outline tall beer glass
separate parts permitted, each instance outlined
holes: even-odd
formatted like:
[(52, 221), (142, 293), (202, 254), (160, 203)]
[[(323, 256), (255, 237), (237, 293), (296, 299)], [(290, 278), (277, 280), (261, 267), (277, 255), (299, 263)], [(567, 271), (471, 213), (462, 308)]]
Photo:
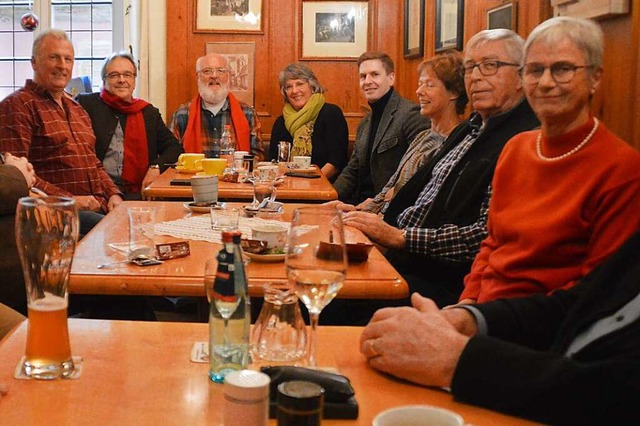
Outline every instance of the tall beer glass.
[(16, 240), (24, 274), (28, 308), (28, 327), (26, 349), (25, 371), (28, 376), (39, 379), (52, 379), (69, 376), (74, 369), (70, 348), (67, 321), (68, 294), (67, 288), (71, 266), (78, 235), (78, 215), (75, 202), (72, 198), (50, 196), (42, 198), (23, 197), (19, 200), (16, 216)]

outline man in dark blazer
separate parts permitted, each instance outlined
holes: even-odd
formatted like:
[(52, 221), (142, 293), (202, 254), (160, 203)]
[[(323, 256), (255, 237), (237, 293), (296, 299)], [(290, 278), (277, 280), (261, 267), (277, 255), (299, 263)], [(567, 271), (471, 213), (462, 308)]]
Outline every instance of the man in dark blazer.
[[(132, 56), (125, 52), (117, 52), (106, 58), (102, 68), (102, 74), (104, 87), (101, 93), (79, 94), (76, 99), (90, 116), (94, 133), (96, 137), (96, 155), (102, 161), (106, 171), (123, 192), (128, 199), (140, 198), (140, 191), (167, 168), (166, 164), (176, 163), (178, 157), (184, 150), (173, 134), (166, 126), (158, 109), (143, 100), (133, 98), (133, 92), (135, 88), (136, 66)], [(142, 126), (135, 127), (136, 114), (141, 114)], [(141, 140), (141, 145), (136, 148), (134, 136)], [(135, 173), (128, 173), (127, 167), (134, 169)], [(131, 161), (127, 160), (131, 151)]]
[(381, 191), (395, 171), (403, 155), (418, 133), (429, 128), (430, 124), (428, 120), (420, 115), (418, 105), (400, 96), (393, 88), (395, 78), (393, 61), (387, 54), (380, 52), (364, 52), (357, 61), (359, 71), (360, 87), (371, 108), (371, 112), (364, 117), (358, 126), (355, 144), (351, 158), (334, 183), (340, 200), (354, 204), (358, 204), (366, 199), (374, 196)]
[(558, 290), (550, 296), (540, 294), (520, 299), (506, 299), (479, 305), (459, 305), (439, 312), (431, 300), (413, 294), (413, 308), (390, 308), (378, 311), (361, 336), (361, 350), (373, 368), (422, 385), (448, 387), (456, 400), (551, 424), (627, 424), (640, 417), (640, 233), (638, 232), (601, 266), (582, 279), (578, 285), (568, 290)]

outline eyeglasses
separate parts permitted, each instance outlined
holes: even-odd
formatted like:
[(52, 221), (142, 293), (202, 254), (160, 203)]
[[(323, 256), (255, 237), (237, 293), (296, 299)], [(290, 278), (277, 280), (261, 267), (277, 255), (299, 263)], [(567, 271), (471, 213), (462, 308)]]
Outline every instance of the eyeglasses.
[(111, 72), (106, 75), (106, 78), (110, 80), (118, 80), (121, 78), (123, 78), (127, 80), (131, 80), (135, 78), (136, 74), (135, 73), (127, 72), (121, 73), (115, 72)]
[(207, 77), (211, 76), (215, 73), (222, 76), (228, 73), (228, 69), (224, 67), (219, 67), (215, 68), (206, 68), (199, 71), (197, 72)]
[(557, 62), (547, 66), (537, 63), (533, 63), (525, 64), (522, 68), (522, 77), (524, 82), (530, 84), (537, 83), (542, 77), (547, 69), (549, 69), (553, 80), (560, 84), (567, 83), (573, 79), (577, 69), (585, 68), (592, 68), (594, 65), (583, 65), (581, 66), (573, 64), (569, 62)]
[(309, 84), (307, 81), (298, 81), (298, 82), (286, 84), (284, 88), (285, 93), (290, 93), (296, 89), (300, 89)]
[(486, 60), (479, 63), (473, 63), (465, 64), (464, 69), (465, 76), (470, 76), (473, 72), (473, 70), (477, 67), (483, 76), (489, 76), (494, 75), (498, 72), (499, 68), (505, 66), (509, 66), (518, 67), (519, 64), (505, 62), (497, 60)]

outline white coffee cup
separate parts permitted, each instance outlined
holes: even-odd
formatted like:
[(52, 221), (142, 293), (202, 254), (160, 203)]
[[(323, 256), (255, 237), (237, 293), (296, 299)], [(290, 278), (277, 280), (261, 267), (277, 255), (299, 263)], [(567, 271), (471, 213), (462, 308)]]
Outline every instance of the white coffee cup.
[(245, 151), (235, 151), (234, 154), (234, 161), (239, 160), (243, 160), (244, 156), (249, 154), (249, 152)]
[(309, 156), (294, 156), (293, 158), (293, 162), (297, 167), (302, 168), (309, 168), (311, 165), (311, 157)]
[(254, 171), (254, 176), (261, 180), (271, 180), (271, 181), (276, 179), (278, 174), (278, 165), (266, 165), (264, 166), (258, 166), (256, 171)]
[(267, 248), (283, 248), (286, 241), (288, 231), (286, 227), (275, 225), (258, 225), (252, 228), (252, 238), (256, 240), (265, 241), (267, 244)]
[(190, 179), (194, 201), (197, 202), (213, 203), (218, 201), (218, 176), (214, 175), (209, 176), (195, 176)]
[(452, 411), (437, 407), (425, 405), (410, 405), (397, 407), (383, 411), (376, 416), (373, 421), (373, 426), (395, 426), (399, 425), (412, 426), (464, 426), (464, 421), (462, 417), (456, 413)]

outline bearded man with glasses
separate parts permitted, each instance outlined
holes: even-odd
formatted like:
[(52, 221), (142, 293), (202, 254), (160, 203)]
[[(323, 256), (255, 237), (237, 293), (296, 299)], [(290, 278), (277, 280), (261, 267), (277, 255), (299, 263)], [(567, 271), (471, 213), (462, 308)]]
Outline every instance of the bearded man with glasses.
[(133, 96), (136, 85), (136, 64), (132, 55), (126, 52), (115, 52), (105, 59), (102, 68), (103, 88), (101, 93), (79, 94), (76, 99), (89, 114), (96, 137), (96, 154), (103, 163), (105, 170), (122, 191), (127, 199), (140, 199), (142, 189), (151, 183), (166, 168), (166, 164), (175, 163), (183, 149), (173, 134), (166, 126), (158, 109), (149, 103)]
[(237, 99), (230, 91), (230, 69), (228, 60), (225, 56), (215, 53), (210, 53), (196, 60), (196, 73), (198, 92), (191, 101), (181, 105), (174, 113), (169, 127), (182, 144), (185, 152), (204, 153), (208, 156), (213, 156), (215, 142), (221, 138), (225, 125), (229, 125), (233, 137), (236, 142), (236, 150), (249, 152), (254, 155), (256, 162), (264, 159), (261, 136), (261, 124), (253, 107)]

